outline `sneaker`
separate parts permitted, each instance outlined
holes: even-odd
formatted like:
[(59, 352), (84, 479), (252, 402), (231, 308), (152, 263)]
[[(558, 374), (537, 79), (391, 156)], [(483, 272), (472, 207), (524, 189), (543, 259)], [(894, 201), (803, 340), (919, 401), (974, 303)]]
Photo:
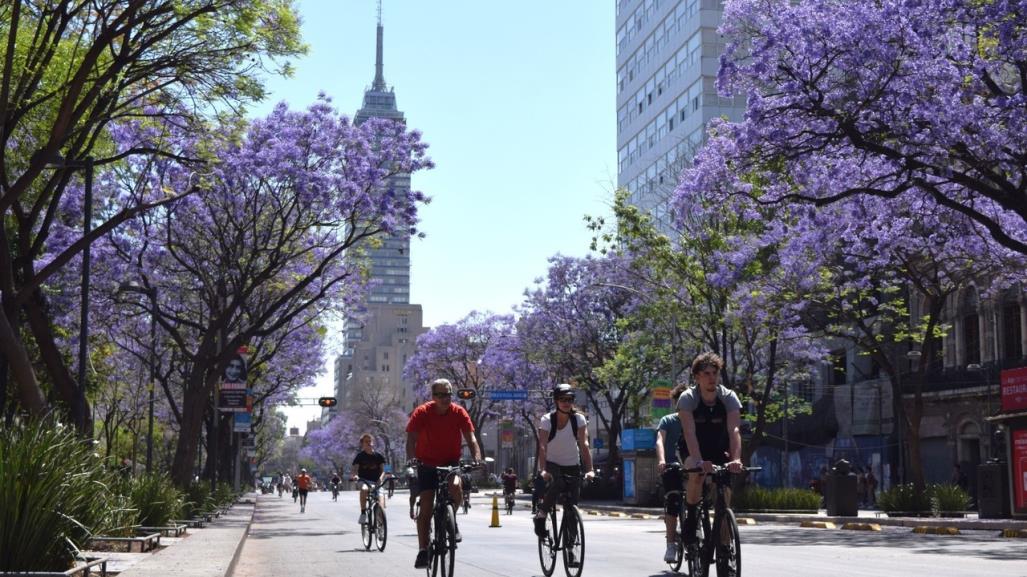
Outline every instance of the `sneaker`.
[(415, 562), (415, 568), (419, 569), (428, 567), (428, 555), (426, 550), (420, 550), (417, 555)]
[(301, 506), (301, 513), (305, 513), (305, 506)]
[(366, 513), (362, 512), (361, 513), (359, 517), (358, 523), (362, 525), (366, 523)]
[(674, 563), (677, 559), (678, 551), (676, 543), (668, 543), (666, 549), (664, 558), (664, 562), (669, 563)]
[(534, 523), (534, 530), (536, 535), (541, 538), (546, 536), (545, 517), (544, 515), (538, 515), (533, 519)]

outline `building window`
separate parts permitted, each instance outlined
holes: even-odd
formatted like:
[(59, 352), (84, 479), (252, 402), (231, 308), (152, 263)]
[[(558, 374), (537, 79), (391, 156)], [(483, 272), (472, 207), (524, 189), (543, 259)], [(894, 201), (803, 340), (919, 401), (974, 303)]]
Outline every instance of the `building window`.
[(832, 367), (832, 374), (831, 381), (834, 386), (846, 385), (847, 381), (847, 357), (845, 349), (840, 349), (831, 352)]
[(1018, 360), (1022, 358), (1023, 354), (1021, 341), (1020, 308), (1018, 303), (1013, 302), (1005, 305), (1002, 310), (1002, 330), (1004, 345), (1003, 355), (1005, 359), (1012, 360)]

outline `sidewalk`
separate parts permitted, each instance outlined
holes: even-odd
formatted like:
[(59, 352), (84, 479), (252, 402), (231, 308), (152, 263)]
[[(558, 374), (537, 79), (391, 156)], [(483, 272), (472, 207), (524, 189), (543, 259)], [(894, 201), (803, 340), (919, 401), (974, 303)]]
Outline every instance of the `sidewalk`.
[(201, 529), (189, 529), (186, 538), (146, 558), (119, 574), (120, 577), (152, 577), (156, 575), (176, 577), (224, 577), (230, 573), (235, 564), (243, 542), (249, 530), (255, 509), (256, 493), (248, 493), (229, 511)]

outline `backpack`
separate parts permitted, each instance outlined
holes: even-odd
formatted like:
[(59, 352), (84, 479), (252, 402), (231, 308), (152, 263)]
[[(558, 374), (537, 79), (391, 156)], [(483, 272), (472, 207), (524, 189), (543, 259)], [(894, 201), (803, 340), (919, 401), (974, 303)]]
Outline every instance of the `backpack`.
[[(557, 431), (557, 411), (555, 409), (550, 415), (551, 427), (549, 431), (548, 439), (547, 443), (552, 442), (556, 435)], [(576, 417), (578, 413), (572, 410), (570, 414), (570, 424), (574, 438), (577, 440), (578, 425)]]

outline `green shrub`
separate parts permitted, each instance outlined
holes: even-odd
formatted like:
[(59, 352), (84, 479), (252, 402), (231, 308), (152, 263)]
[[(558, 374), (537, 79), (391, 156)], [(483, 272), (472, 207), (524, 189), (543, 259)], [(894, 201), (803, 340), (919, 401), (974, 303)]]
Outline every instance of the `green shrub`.
[(222, 482), (217, 484), (214, 494), (212, 496), (212, 501), (215, 507), (222, 507), (233, 504), (236, 500), (237, 494), (229, 483), (225, 482)]
[(171, 520), (179, 517), (182, 511), (183, 499), (182, 495), (166, 477), (154, 474), (149, 474), (134, 479), (130, 486), (129, 497), (133, 507), (138, 511), (137, 523), (143, 526), (158, 527), (167, 526)]
[(190, 519), (194, 518), (202, 512), (210, 509), (211, 505), (210, 487), (208, 482), (200, 481), (193, 481), (187, 488), (185, 492), (185, 500), (182, 507), (182, 514), (185, 519)]
[(9, 427), (0, 427), (0, 551), (0, 571), (64, 571), (70, 567), (74, 558), (74, 548), (82, 546), (93, 534), (109, 534), (125, 529), (130, 512), (118, 495), (110, 491), (112, 478), (100, 458), (94, 454), (92, 442), (81, 438), (69, 427), (57, 425), (50, 421), (13, 424)]
[(970, 502), (970, 497), (961, 487), (954, 485), (933, 485), (928, 488), (931, 501), (931, 511), (934, 516), (943, 516), (947, 513), (958, 512), (962, 512), (966, 510)]
[(793, 488), (777, 488), (771, 489), (750, 485), (734, 494), (732, 500), (732, 507), (737, 510), (743, 511), (776, 510), (799, 510), (814, 511), (818, 510), (820, 503), (820, 495), (807, 489)]
[(881, 510), (889, 513), (896, 512), (923, 513), (931, 510), (930, 496), (927, 491), (917, 491), (912, 483), (901, 485), (897, 485), (880, 493), (877, 502)]

